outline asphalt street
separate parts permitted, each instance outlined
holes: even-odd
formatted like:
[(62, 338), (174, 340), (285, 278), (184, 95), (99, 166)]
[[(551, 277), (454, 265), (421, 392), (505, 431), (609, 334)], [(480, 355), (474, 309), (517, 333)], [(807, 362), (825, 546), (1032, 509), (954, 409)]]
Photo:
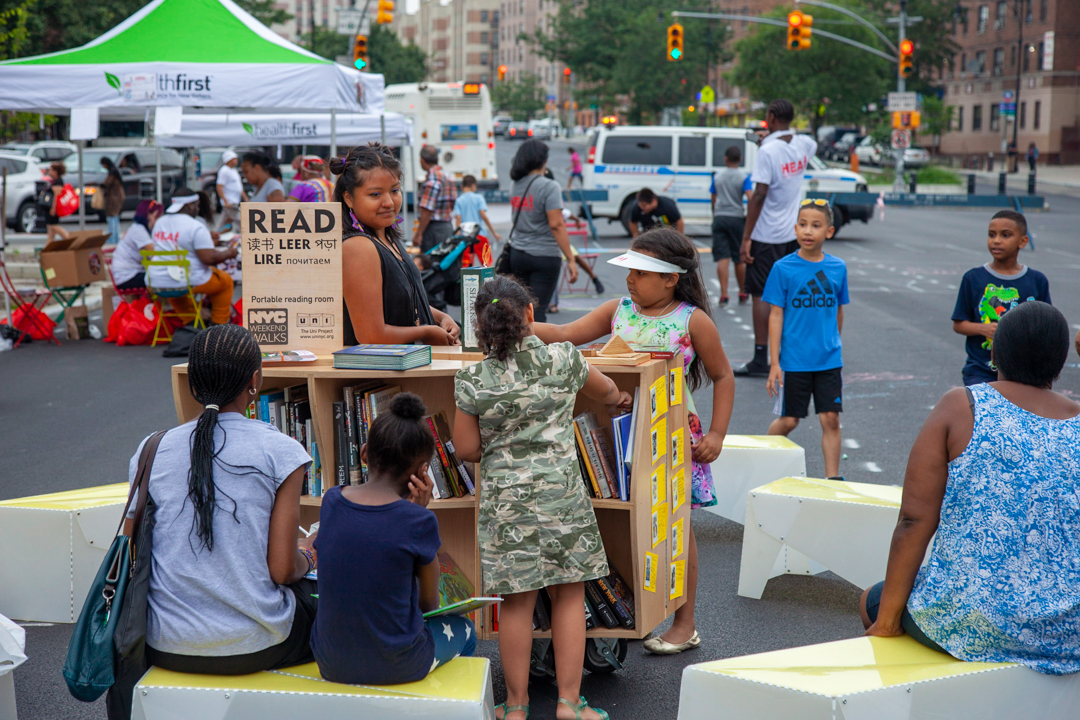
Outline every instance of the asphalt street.
[[(960, 278), (966, 270), (989, 261), (984, 236), (991, 212), (885, 208), (884, 217), (843, 228), (825, 250), (848, 262), (851, 303), (844, 311), (844, 454), (840, 472), (852, 481), (901, 485), (910, 444), (930, 409), (945, 391), (960, 384), (964, 340), (952, 332), (950, 318)], [(176, 423), (169, 378), (170, 359), (162, 358), (160, 348), (118, 348), (93, 340), (54, 346), (38, 342), (0, 356), (0, 499), (92, 486), (125, 480), (128, 460), (143, 436)], [(786, 576), (771, 580), (761, 601), (736, 596), (742, 527), (699, 510), (692, 514), (701, 560), (697, 620), (703, 647), (674, 657), (649, 657), (637, 642), (631, 643), (624, 671), (586, 678), (581, 689), (594, 705), (608, 709), (613, 718), (674, 719), (682, 668), (690, 663), (856, 636), (861, 630), (856, 604), (860, 589), (828, 573), (813, 577)], [(15, 674), (20, 716), (36, 720), (105, 718), (103, 702), (86, 705), (69, 698), (60, 675), (71, 625), (27, 626), (29, 660)], [(1053, 195), (1050, 211), (1029, 215), (1036, 251), (1025, 250), (1020, 259), (1047, 274), (1055, 304), (1080, 329), (1080, 244), (1076, 231), (1080, 199)], [(618, 224), (598, 223), (603, 253), (596, 268), (608, 290), (604, 297), (582, 292), (562, 294), (557, 322), (568, 321), (625, 292), (624, 273), (605, 263), (611, 252), (628, 246)], [(763, 435), (773, 415), (764, 380), (738, 378), (731, 433)], [(735, 365), (751, 357), (753, 346), (749, 305), (712, 309), (726, 351)], [(806, 448), (809, 475), (823, 475), (818, 423), (811, 417), (792, 433), (792, 439)], [(532, 687), (533, 716), (551, 716), (557, 696), (553, 684), (539, 682)], [(1055, 389), (1080, 400), (1080, 363), (1073, 354)], [(505, 695), (495, 643), (481, 643), (480, 652), (493, 660), (496, 699)], [(565, 182), (568, 155), (563, 142), (554, 142), (551, 164), (558, 180)], [(703, 253), (702, 269), (714, 301), (719, 291), (710, 254)], [(512, 146), (499, 142), (499, 173), (506, 183)], [(705, 422), (711, 414), (711, 391), (705, 388), (694, 395)], [(709, 245), (706, 227), (689, 226), (689, 232), (703, 249)], [(494, 206), (493, 213), (508, 231), (510, 213)]]

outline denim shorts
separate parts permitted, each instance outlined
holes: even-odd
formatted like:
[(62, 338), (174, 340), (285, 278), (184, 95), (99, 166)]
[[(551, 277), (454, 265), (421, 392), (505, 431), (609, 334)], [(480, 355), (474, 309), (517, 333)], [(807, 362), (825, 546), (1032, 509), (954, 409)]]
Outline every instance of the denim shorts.
[[(947, 654), (948, 652), (927, 636), (916, 623), (905, 606), (901, 618), (901, 626), (908, 635), (921, 644), (931, 649)], [(876, 622), (884, 583), (884, 580), (871, 587), (866, 598), (866, 612), (871, 622)]]

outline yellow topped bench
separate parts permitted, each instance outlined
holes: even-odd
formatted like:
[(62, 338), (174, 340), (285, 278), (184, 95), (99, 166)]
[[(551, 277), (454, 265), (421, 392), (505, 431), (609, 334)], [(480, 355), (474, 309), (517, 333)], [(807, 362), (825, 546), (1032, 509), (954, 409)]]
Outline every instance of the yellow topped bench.
[(784, 574), (815, 574), (828, 569), (860, 587), (867, 587), (884, 579), (892, 533), (896, 525), (903, 488), (889, 486), (799, 477), (786, 477), (751, 490), (747, 500), (738, 595), (760, 599), (768, 579)]
[(325, 720), (397, 720), (401, 718), (441, 720), (493, 720), (494, 712), (489, 660), (485, 658), (456, 658), (418, 682), (389, 686), (357, 686), (334, 683), (321, 679), (316, 663), (242, 676), (219, 676), (184, 674), (152, 667), (135, 687), (132, 720), (267, 720), (278, 718)]
[(751, 489), (787, 476), (802, 476), (806, 474), (805, 453), (802, 447), (783, 436), (769, 436), (729, 435), (725, 438), (722, 452), (711, 466), (717, 504), (704, 509), (712, 513), (739, 523), (744, 523), (747, 495)]
[(17, 620), (72, 623), (77, 619), (87, 594), (117, 530), (128, 491), (127, 483), (109, 485), (15, 499), (0, 502), (0, 598), (0, 613)]
[(864, 637), (691, 665), (683, 670), (678, 720), (696, 720), (720, 716), (745, 720), (1051, 720), (1075, 719), (1080, 698), (1080, 676), (1047, 676), (1013, 663), (964, 662), (922, 646), (907, 636), (892, 638)]

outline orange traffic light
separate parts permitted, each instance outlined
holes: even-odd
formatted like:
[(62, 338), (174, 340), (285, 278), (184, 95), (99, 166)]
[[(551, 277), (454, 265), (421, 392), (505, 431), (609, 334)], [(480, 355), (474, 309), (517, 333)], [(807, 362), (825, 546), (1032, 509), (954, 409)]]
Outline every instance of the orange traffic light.
[(504, 80), (507, 73), (507, 66), (501, 65), (497, 67), (498, 78), (500, 81)]
[(681, 61), (684, 57), (684, 49), (683, 45), (684, 37), (684, 30), (681, 24), (676, 23), (669, 26), (667, 30), (667, 61)]
[(568, 84), (571, 82), (572, 71), (569, 67), (565, 67), (563, 71), (564, 78), (564, 82)]
[(367, 36), (361, 35), (357, 35), (354, 42), (354, 64), (357, 69), (364, 70), (368, 63), (367, 56), (368, 52), (367, 43)]
[(790, 12), (788, 19), (788, 27), (786, 47), (790, 50), (802, 50), (809, 49), (811, 45), (812, 29), (813, 17), (798, 10)]
[(395, 4), (394, 0), (378, 0), (377, 8), (376, 23), (379, 24), (388, 24), (393, 22), (393, 13), (395, 9)]
[(899, 73), (902, 78), (908, 78), (913, 72), (913, 57), (914, 45), (912, 41), (906, 38), (901, 41), (899, 48), (900, 52), (899, 63)]

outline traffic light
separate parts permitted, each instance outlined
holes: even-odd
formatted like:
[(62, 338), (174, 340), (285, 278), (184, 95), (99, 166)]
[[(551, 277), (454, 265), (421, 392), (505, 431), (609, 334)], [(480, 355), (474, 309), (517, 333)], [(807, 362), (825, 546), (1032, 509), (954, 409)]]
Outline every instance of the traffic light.
[(563, 69), (564, 83), (569, 84), (571, 83), (572, 70), (568, 67)]
[(811, 45), (812, 29), (813, 17), (798, 10), (793, 10), (788, 17), (787, 48), (794, 51), (809, 49)]
[(354, 42), (354, 65), (359, 70), (364, 70), (368, 63), (368, 55), (367, 36), (363, 35), (357, 35)]
[(387, 24), (393, 22), (393, 13), (395, 9), (395, 5), (394, 0), (378, 0), (376, 20), (376, 24)]
[(917, 129), (921, 124), (921, 113), (917, 111), (896, 111), (892, 113), (892, 125), (893, 129)]
[(913, 61), (912, 56), (914, 48), (914, 43), (910, 40), (905, 38), (901, 42), (899, 48), (900, 52), (899, 65), (899, 73), (902, 78), (907, 78), (913, 73)]
[(507, 73), (507, 68), (504, 64), (497, 67), (498, 79), (499, 81), (503, 81)]
[(684, 54), (684, 49), (683, 45), (684, 37), (684, 30), (681, 24), (676, 23), (669, 26), (667, 30), (667, 61), (679, 61), (683, 60)]

